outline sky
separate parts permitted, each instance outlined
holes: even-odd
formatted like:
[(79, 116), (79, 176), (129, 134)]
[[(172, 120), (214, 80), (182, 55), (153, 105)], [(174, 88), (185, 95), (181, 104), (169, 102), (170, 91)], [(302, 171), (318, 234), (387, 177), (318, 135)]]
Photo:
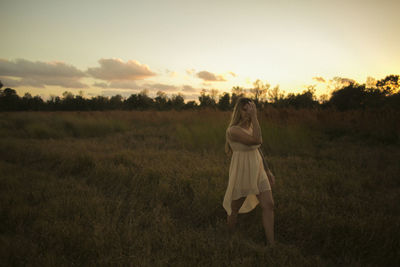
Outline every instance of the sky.
[(121, 95), (125, 97), (146, 89), (152, 98), (160, 90), (170, 96), (181, 93), (186, 100), (197, 99), (200, 91), (215, 89), (220, 93), (231, 92), (232, 87), (239, 86), (249, 90), (257, 79), (274, 87), (278, 85), (281, 91), (286, 93), (300, 93), (310, 86), (315, 86), (317, 95), (330, 94), (335, 81), (354, 80), (359, 83), (365, 83), (368, 77), (379, 80), (390, 74), (400, 74), (400, 15), (400, 0), (339, 0), (335, 1), (315, 0), (272, 1), (266, 0), (204, 0), (200, 1), (182, 0), (111, 1), (93, 0), (68, 1), (48, 0), (0, 0), (0, 80), (4, 87), (13, 87), (21, 97), (27, 92), (47, 98), (52, 95), (61, 95), (65, 90), (77, 95), (81, 90), (85, 97)]

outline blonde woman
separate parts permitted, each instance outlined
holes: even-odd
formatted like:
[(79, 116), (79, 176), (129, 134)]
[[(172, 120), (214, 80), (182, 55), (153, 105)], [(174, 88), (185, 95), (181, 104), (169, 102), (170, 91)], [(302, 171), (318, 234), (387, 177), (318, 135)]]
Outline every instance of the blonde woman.
[(262, 221), (265, 233), (266, 239), (272, 247), (274, 244), (274, 203), (272, 195), (271, 186), (275, 184), (275, 179), (272, 173), (264, 170), (263, 161), (258, 149), (262, 143), (262, 138), (261, 131), (257, 117), (257, 111), (254, 102), (247, 98), (239, 98), (234, 108), (229, 126), (226, 132), (226, 140), (225, 149), (228, 154), (232, 153), (231, 162), (229, 172), (229, 181), (223, 202), (223, 206), (227, 213), (227, 221), (228, 227), (233, 231), (235, 227), (238, 213), (246, 213), (252, 211), (259, 202), (262, 209)]

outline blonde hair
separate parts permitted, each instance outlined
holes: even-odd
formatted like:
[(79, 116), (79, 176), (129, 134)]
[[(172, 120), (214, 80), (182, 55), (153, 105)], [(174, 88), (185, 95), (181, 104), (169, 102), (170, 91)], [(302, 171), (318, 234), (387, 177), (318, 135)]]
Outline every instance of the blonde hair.
[(241, 112), (240, 112), (244, 105), (250, 103), (251, 101), (251, 99), (243, 97), (240, 97), (237, 101), (234, 107), (234, 109), (232, 113), (230, 122), (228, 127), (226, 131), (226, 136), (225, 151), (228, 155), (232, 153), (232, 150), (229, 144), (228, 139), (228, 130), (233, 126), (238, 125), (242, 118), (241, 116)]

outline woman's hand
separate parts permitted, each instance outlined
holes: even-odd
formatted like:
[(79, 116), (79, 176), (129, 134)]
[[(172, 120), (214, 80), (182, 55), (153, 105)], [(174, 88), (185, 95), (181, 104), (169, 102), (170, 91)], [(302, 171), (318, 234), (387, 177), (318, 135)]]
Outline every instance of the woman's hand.
[(271, 186), (275, 185), (275, 178), (271, 171), (268, 171), (267, 175)]
[(248, 106), (247, 111), (251, 117), (252, 118), (256, 117), (257, 116), (257, 112), (255, 104), (252, 100), (251, 102), (248, 103)]

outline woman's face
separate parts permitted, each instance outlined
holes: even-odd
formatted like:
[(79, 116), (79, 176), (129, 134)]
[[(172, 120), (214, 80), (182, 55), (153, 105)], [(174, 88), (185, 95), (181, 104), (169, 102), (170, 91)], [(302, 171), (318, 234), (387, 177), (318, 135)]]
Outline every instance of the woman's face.
[(247, 103), (243, 105), (240, 111), (241, 113), (241, 118), (242, 120), (246, 120), (250, 119), (250, 115), (248, 111), (249, 104)]

